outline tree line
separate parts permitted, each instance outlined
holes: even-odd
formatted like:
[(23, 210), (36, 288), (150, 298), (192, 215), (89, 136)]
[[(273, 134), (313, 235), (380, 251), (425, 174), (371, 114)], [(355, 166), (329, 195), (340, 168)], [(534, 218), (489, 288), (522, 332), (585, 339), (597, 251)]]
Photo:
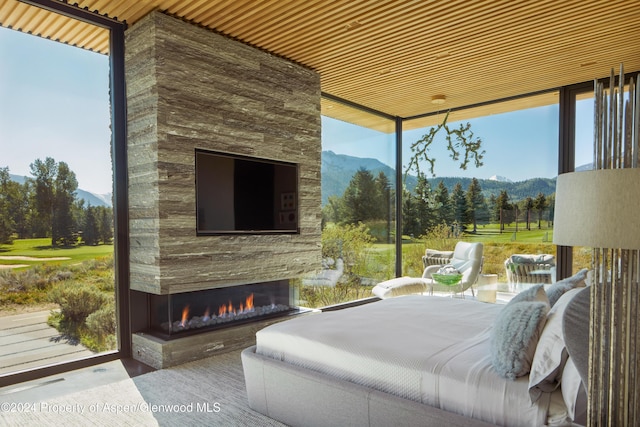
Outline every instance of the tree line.
[[(450, 192), (441, 180), (434, 189), (424, 174), (420, 173), (417, 178), (417, 183), (412, 193), (403, 187), (402, 209), (403, 221), (403, 234), (417, 237), (425, 234), (434, 227), (444, 224), (451, 226), (453, 230), (465, 230), (475, 233), (480, 225), (492, 223), (500, 224), (501, 230), (514, 222), (525, 222), (526, 229), (533, 227), (542, 228), (542, 222), (551, 220), (553, 214), (554, 196), (545, 196), (541, 191), (535, 196), (513, 201), (506, 190), (501, 190), (498, 195), (484, 196), (479, 181), (474, 177), (467, 188), (463, 188), (461, 183), (457, 183)], [(330, 196), (327, 203), (323, 208), (323, 222), (347, 223), (388, 224), (386, 238), (376, 235), (379, 240), (390, 240), (391, 227), (390, 223), (395, 220), (395, 192), (391, 187), (389, 180), (382, 171), (376, 177), (365, 168), (361, 168), (354, 174), (342, 196)]]
[(85, 205), (84, 199), (77, 199), (78, 184), (75, 174), (65, 162), (57, 162), (48, 156), (44, 161), (37, 159), (29, 165), (32, 177), (27, 178), (23, 184), (10, 180), (9, 167), (0, 168), (0, 243), (6, 244), (12, 243), (14, 239), (37, 238), (51, 238), (51, 247), (71, 247), (82, 243), (88, 245), (107, 244), (113, 241), (113, 211), (110, 207)]

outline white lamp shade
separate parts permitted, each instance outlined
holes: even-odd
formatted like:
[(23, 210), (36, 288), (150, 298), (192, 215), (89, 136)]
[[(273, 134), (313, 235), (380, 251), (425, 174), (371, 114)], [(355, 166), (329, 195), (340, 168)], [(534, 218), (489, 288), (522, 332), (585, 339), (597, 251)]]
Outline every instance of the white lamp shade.
[(567, 173), (557, 176), (553, 240), (555, 244), (567, 246), (582, 246), (596, 248), (640, 249), (640, 168), (629, 168), (625, 169), (608, 169)]

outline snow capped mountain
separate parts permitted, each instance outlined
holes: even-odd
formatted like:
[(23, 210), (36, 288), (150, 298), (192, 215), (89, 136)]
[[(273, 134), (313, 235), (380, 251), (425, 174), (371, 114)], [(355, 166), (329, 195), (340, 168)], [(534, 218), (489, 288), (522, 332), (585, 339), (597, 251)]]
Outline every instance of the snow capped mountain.
[(503, 176), (495, 175), (494, 175), (490, 177), (489, 180), (501, 182), (506, 182), (510, 183), (513, 182), (513, 181)]

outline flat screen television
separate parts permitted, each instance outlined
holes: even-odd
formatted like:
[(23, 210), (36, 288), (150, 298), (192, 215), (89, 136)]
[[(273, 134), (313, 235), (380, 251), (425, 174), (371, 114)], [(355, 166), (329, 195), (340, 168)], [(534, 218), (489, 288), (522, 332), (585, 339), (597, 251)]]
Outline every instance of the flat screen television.
[(298, 233), (298, 164), (195, 149), (197, 235), (210, 235), (239, 233), (252, 234), (287, 234)]

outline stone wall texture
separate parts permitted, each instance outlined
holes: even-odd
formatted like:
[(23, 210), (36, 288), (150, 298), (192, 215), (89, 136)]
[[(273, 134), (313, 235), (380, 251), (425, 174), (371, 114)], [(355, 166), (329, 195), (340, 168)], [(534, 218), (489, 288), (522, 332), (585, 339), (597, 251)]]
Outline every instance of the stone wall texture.
[[(125, 37), (128, 122), (128, 168), (131, 289), (158, 294), (167, 294), (298, 277), (320, 266), (321, 214), (320, 174), (321, 150), (320, 79), (317, 73), (292, 62), (159, 12), (153, 12), (128, 29)], [(194, 152), (196, 148), (299, 164), (298, 204), (299, 234), (196, 236), (195, 160)]]

